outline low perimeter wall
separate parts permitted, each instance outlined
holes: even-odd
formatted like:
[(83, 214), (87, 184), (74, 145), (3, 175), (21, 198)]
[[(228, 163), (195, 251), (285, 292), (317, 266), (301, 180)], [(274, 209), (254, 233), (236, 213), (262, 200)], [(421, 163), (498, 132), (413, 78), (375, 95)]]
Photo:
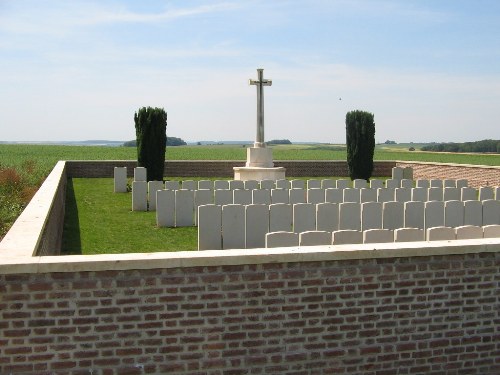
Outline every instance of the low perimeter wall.
[(67, 176), (76, 177), (65, 162), (60, 161), (0, 245), (0, 374), (252, 374), (500, 374), (500, 238), (493, 239), (236, 250), (94, 255), (90, 256), (32, 256), (57, 253), (64, 206), (63, 192)]

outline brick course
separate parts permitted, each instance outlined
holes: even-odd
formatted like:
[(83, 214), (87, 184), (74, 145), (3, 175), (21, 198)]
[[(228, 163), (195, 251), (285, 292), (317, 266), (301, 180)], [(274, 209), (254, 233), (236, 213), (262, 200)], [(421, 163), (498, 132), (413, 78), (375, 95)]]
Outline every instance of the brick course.
[(350, 260), (341, 260), (113, 271), (87, 271), (0, 275), (0, 374), (27, 374), (257, 374), (500, 374), (500, 252), (474, 254)]

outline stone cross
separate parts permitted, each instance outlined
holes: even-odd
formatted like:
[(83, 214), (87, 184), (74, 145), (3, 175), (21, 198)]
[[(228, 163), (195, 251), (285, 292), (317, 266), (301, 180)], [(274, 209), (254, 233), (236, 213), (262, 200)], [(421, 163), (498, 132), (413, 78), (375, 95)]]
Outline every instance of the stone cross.
[(263, 90), (264, 86), (272, 86), (272, 81), (268, 79), (263, 79), (263, 69), (257, 69), (258, 79), (254, 80), (250, 79), (249, 82), (250, 85), (256, 85), (257, 89), (257, 127), (256, 140), (254, 143), (254, 147), (259, 148), (265, 147), (264, 136), (264, 92)]

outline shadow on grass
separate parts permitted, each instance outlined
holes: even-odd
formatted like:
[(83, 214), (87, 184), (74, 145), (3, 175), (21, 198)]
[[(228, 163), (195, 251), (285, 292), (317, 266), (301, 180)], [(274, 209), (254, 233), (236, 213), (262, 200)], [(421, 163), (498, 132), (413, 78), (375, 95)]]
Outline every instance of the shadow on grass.
[(80, 232), (80, 226), (77, 203), (72, 179), (69, 179), (67, 184), (65, 210), (65, 216), (63, 232), (61, 255), (78, 255), (82, 254), (82, 248)]

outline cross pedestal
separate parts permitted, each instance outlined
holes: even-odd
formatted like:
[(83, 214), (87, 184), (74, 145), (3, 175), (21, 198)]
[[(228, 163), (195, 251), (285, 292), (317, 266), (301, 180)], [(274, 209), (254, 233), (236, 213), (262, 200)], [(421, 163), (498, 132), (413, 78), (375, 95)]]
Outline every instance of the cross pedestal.
[(258, 80), (249, 80), (249, 84), (257, 86), (257, 131), (254, 146), (247, 149), (247, 159), (245, 167), (234, 167), (234, 180), (277, 180), (285, 178), (285, 168), (281, 167), (274, 167), (272, 153), (272, 149), (266, 147), (264, 140), (264, 109), (263, 90), (264, 86), (271, 86), (273, 81), (263, 78), (263, 69), (257, 69), (258, 76)]

